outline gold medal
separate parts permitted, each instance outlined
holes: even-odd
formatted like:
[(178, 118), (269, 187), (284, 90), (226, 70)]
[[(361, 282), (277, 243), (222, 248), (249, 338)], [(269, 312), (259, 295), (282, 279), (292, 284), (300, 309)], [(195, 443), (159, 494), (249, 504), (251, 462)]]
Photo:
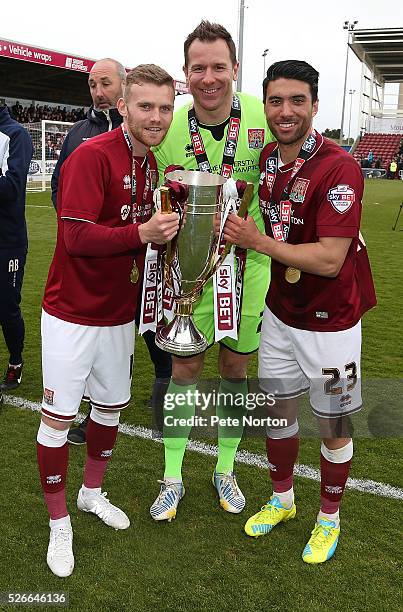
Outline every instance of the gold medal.
[(298, 269), (292, 267), (288, 267), (285, 272), (285, 278), (288, 283), (293, 284), (298, 282), (301, 276), (301, 271)]
[(139, 270), (137, 266), (136, 261), (135, 262), (134, 260), (133, 265), (130, 275), (130, 281), (132, 284), (136, 284), (138, 282), (139, 276)]

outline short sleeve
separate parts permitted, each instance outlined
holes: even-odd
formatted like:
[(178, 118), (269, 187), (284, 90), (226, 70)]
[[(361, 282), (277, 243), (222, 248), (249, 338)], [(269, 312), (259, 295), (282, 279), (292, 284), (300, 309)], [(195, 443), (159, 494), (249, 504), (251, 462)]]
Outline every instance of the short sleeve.
[(358, 236), (361, 216), (363, 189), (363, 180), (361, 170), (354, 160), (338, 160), (332, 169), (325, 176), (320, 188), (316, 231), (318, 236), (327, 237), (337, 236), (354, 238)]

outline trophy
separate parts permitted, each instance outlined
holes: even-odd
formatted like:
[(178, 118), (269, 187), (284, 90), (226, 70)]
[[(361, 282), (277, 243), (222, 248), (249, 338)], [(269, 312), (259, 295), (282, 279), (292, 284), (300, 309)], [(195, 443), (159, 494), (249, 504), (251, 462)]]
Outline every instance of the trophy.
[[(224, 208), (223, 187), (227, 179), (220, 175), (207, 172), (178, 170), (166, 174), (166, 179), (187, 185), (189, 194), (183, 211), (180, 211), (181, 221), (178, 234), (167, 244), (164, 267), (164, 282), (172, 292), (175, 304), (174, 317), (170, 323), (158, 327), (155, 342), (163, 350), (179, 356), (188, 356), (205, 351), (208, 347), (207, 340), (197, 328), (192, 318), (193, 305), (201, 295), (204, 286), (222, 263), (233, 245), (227, 243), (220, 249), (220, 237), (214, 229), (218, 213), (223, 213)], [(238, 211), (239, 217), (245, 215), (253, 194), (253, 183), (248, 183)], [(161, 213), (168, 213), (173, 211), (168, 187), (160, 187)]]

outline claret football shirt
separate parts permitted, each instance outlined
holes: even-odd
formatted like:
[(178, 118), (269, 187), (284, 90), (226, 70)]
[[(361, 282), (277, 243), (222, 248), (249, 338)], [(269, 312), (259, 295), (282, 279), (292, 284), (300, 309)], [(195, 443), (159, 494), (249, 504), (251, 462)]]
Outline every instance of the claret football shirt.
[[(286, 266), (272, 259), (271, 282), (266, 300), (267, 305), (276, 316), (289, 326), (312, 331), (337, 331), (347, 329), (355, 325), (361, 317), (365, 309), (362, 296), (366, 294), (370, 295), (374, 292), (366, 253), (360, 263), (367, 267), (362, 275), (357, 269), (357, 257), (361, 257), (359, 239), (359, 230), (362, 206), (363, 182), (361, 170), (355, 160), (337, 144), (317, 134), (317, 144), (313, 153), (289, 184), (289, 200), (291, 204), (291, 222), (287, 242), (293, 244), (317, 242), (320, 237), (350, 237), (352, 241), (343, 265), (337, 277), (331, 278), (303, 272), (298, 282), (291, 284), (285, 278)], [(277, 145), (271, 142), (262, 153), (260, 161), (261, 177), (259, 191), (260, 206), (267, 234), (273, 236), (269, 216), (269, 199), (265, 173), (266, 160)], [(278, 204), (283, 190), (290, 178), (294, 163), (279, 167), (271, 198)]]
[[(85, 142), (73, 152), (62, 166), (58, 196), (58, 229), (56, 249), (50, 268), (42, 306), (46, 312), (63, 320), (84, 325), (109, 326), (125, 324), (134, 319), (144, 265), (145, 247), (138, 238), (138, 230), (133, 224), (131, 193), (132, 157), (120, 127), (112, 131), (100, 135)], [(67, 252), (64, 236), (64, 224), (73, 220), (113, 228), (122, 228), (126, 226), (133, 239), (133, 247), (123, 252), (111, 253), (106, 242), (101, 256), (82, 255), (74, 257)], [(145, 183), (145, 164), (138, 163), (134, 166), (137, 185), (136, 201), (141, 202)], [(129, 282), (134, 259), (140, 272), (140, 277), (136, 285)], [(146, 218), (135, 221), (147, 221), (151, 213), (152, 197), (151, 188), (146, 198)], [(156, 173), (155, 159), (149, 153), (150, 168)]]

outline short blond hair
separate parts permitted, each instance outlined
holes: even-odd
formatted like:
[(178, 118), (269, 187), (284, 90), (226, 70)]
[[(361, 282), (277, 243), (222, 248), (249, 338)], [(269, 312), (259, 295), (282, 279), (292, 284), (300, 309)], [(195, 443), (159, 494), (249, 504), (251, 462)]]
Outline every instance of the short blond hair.
[(170, 74), (168, 73), (162, 68), (154, 64), (141, 64), (129, 71), (126, 76), (126, 80), (124, 96), (125, 100), (127, 100), (131, 86), (135, 84), (152, 83), (160, 86), (167, 85), (175, 91), (174, 81)]

